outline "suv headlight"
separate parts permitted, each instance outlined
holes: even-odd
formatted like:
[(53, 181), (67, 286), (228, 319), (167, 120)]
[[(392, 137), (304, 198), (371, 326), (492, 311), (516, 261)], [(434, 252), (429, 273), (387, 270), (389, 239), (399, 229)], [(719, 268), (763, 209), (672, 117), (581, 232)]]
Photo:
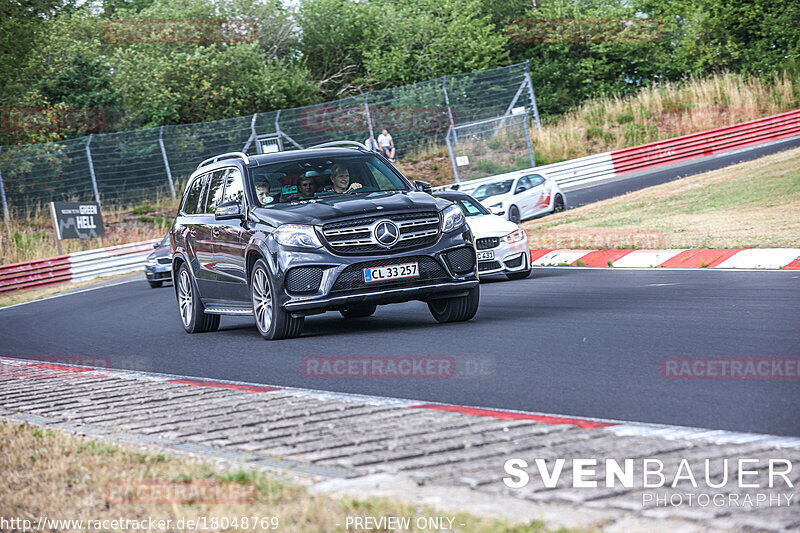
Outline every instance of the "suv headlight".
[(147, 256), (146, 261), (147, 265), (154, 266), (157, 264), (157, 260), (155, 256), (155, 254), (151, 254)]
[(278, 227), (273, 234), (276, 241), (280, 244), (284, 246), (307, 248), (320, 248), (322, 245), (317, 237), (314, 227), (309, 225), (285, 224)]
[(520, 228), (505, 236), (500, 239), (510, 244), (515, 244), (513, 243), (519, 242), (527, 238), (525, 231)]
[(451, 205), (443, 210), (442, 215), (442, 232), (447, 232), (452, 231), (462, 226), (465, 222), (465, 218), (461, 210), (456, 205)]

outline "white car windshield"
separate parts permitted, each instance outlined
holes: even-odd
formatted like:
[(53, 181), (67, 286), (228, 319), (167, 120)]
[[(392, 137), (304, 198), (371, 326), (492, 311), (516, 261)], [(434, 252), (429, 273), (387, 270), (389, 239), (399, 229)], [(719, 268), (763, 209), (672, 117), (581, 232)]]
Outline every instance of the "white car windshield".
[(494, 196), (506, 194), (510, 191), (514, 180), (506, 180), (501, 182), (486, 184), (479, 186), (472, 194), (475, 199), (482, 200)]
[(466, 217), (477, 216), (490, 214), (490, 212), (478, 202), (472, 199), (459, 198), (451, 200), (454, 204), (458, 206), (462, 212)]

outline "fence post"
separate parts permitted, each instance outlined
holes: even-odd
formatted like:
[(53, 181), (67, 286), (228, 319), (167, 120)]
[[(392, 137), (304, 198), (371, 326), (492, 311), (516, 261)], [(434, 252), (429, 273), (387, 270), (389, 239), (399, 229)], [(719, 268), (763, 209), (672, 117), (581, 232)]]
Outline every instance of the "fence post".
[(90, 134), (87, 141), (85, 149), (87, 157), (95, 200), (100, 205), (100, 201), (95, 172), (92, 159), (90, 145), (93, 135), (94, 134)]
[(159, 133), (159, 142), (163, 160), (173, 200), (177, 199), (176, 198), (176, 193), (172, 176), (165, 147), (163, 140), (163, 130), (164, 126), (161, 125)]
[[(2, 200), (3, 214), (5, 223), (9, 223), (10, 217), (4, 188), (4, 184), (2, 178), (2, 171), (0, 168), (0, 199)], [(2, 151), (2, 147), (0, 145), (0, 151)]]
[(299, 149), (303, 149), (303, 146), (298, 143), (291, 137), (280, 129), (279, 122), (280, 115), (282, 110), (279, 109), (276, 114), (275, 123), (275, 128), (276, 132), (279, 137), (284, 137)]
[(531, 104), (534, 116), (534, 121), (538, 130), (541, 130), (541, 125), (539, 115), (532, 83), (530, 76), (529, 67), (530, 60), (526, 60), (525, 65), (526, 70), (525, 74), (525, 78), (527, 82)]
[(461, 182), (460, 181), (457, 168), (456, 160), (450, 140), (450, 133), (455, 131), (452, 127), (448, 131), (445, 138), (453, 170), (455, 181), (457, 183)]
[[(247, 141), (242, 150), (242, 152), (247, 153), (251, 143), (256, 140), (257, 136), (255, 125), (257, 118), (257, 113), (254, 113), (251, 119), (251, 133)], [(261, 152), (257, 144), (256, 154)]]
[(373, 126), (370, 110), (368, 104), (368, 100), (369, 92), (365, 93), (364, 104), (367, 121), (369, 133), (370, 137), (375, 141)]
[[(446, 86), (446, 80), (447, 76), (442, 76), (442, 89), (449, 117), (450, 127), (448, 134), (449, 136), (449, 131), (452, 131), (454, 134), (454, 141), (457, 146), (458, 143), (457, 136), (454, 129), (455, 127), (454, 118), (450, 104), (449, 97)], [(455, 171), (455, 165), (454, 167), (454, 173)]]
[(536, 167), (536, 164), (529, 130), (527, 122), (527, 113), (523, 120), (523, 123), (525, 132), (525, 136), (531, 164), (531, 167)]

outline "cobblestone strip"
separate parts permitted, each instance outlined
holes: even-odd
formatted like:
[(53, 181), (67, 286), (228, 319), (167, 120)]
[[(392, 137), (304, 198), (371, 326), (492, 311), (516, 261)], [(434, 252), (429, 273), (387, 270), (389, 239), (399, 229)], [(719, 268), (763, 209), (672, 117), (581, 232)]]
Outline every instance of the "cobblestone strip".
[[(793, 486), (770, 484), (769, 460), (800, 464), (800, 448), (793, 439), (764, 436), (727, 436), (716, 442), (706, 437), (726, 433), (657, 426), (651, 431), (642, 425), (554, 417), (546, 415), (422, 405), (409, 401), (240, 384), (218, 383), (117, 371), (87, 372), (2, 358), (0, 362), (0, 416), (90, 435), (106, 435), (115, 440), (163, 447), (183, 453), (245, 461), (260, 466), (307, 474), (321, 486), (333, 479), (343, 480), (336, 491), (382, 475), (384, 488), (401, 479), (422, 490), (463, 491), (501, 506), (533, 505), (543, 517), (552, 509), (566, 509), (592, 517), (592, 524), (610, 530), (646, 529), (654, 524), (669, 523), (671, 528), (685, 531), (745, 529), (788, 531), (800, 528), (800, 467), (785, 474)], [(619, 463), (658, 460), (667, 479), (663, 487), (650, 486), (639, 468), (630, 485), (607, 486), (606, 459), (614, 459)], [(513, 458), (525, 459), (530, 481), (520, 489), (506, 487), (504, 463)], [(597, 461), (579, 481), (598, 482), (596, 487), (575, 487), (575, 458)], [(748, 480), (761, 488), (740, 488), (736, 463), (743, 458), (759, 461), (744, 468), (755, 471)], [(556, 482), (548, 482), (535, 464), (543, 459), (549, 476), (560, 458), (565, 460)], [(781, 505), (741, 505), (746, 498), (756, 499), (760, 493), (767, 498), (783, 498)], [(683, 462), (698, 480), (698, 487), (684, 479), (672, 486)], [(699, 504), (704, 499), (725, 498), (725, 505)], [(706, 481), (706, 463), (710, 481), (720, 487), (711, 489)], [(724, 460), (729, 464), (727, 479)]]

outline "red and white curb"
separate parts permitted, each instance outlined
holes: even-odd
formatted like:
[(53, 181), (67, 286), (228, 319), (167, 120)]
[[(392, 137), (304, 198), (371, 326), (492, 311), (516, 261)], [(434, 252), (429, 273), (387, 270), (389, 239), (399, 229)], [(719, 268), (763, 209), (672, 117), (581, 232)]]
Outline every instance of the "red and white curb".
[(800, 248), (773, 248), (771, 249), (681, 249), (659, 250), (623, 249), (586, 250), (564, 249), (530, 249), (531, 263), (534, 266), (571, 266), (633, 268), (687, 268), (788, 270), (800, 269)]
[(619, 436), (635, 436), (679, 440), (693, 440), (719, 444), (761, 443), (780, 448), (800, 448), (800, 438), (690, 427), (544, 413), (538, 412), (486, 408), (420, 401), (408, 399), (335, 392), (225, 380), (215, 380), (159, 373), (54, 364), (0, 356), (1, 365), (69, 373), (83, 373), (87, 378), (108, 377), (130, 378), (154, 382), (167, 382), (192, 387), (220, 388), (256, 394), (269, 394), (274, 393), (305, 398), (363, 404), (367, 405), (461, 413), (468, 416), (485, 417), (500, 420), (528, 421), (552, 425), (568, 425), (587, 430), (606, 431)]

